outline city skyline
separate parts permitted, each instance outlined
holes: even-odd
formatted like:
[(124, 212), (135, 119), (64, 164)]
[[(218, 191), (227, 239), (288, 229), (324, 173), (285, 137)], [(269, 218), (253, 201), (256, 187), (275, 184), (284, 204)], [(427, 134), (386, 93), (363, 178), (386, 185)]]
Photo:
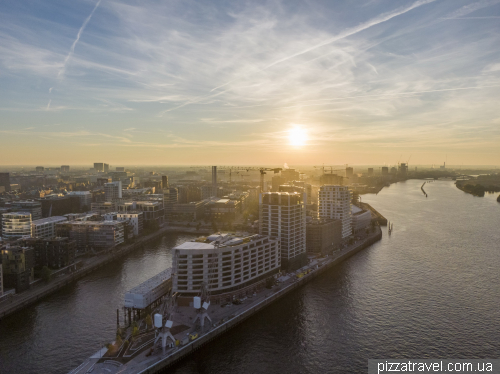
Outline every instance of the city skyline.
[(411, 158), (412, 164), (488, 165), (499, 164), (500, 118), (496, 109), (500, 87), (500, 1), (490, 0), (444, 2), (437, 0), (404, 1), (326, 2), (291, 3), (278, 1), (245, 3), (219, 2), (126, 2), (81, 0), (68, 3), (60, 1), (4, 4), (0, 7), (0, 116), (0, 165), (83, 165), (102, 159), (114, 165), (152, 165), (221, 164), (261, 164), (320, 165), (327, 162), (355, 165), (397, 164)]

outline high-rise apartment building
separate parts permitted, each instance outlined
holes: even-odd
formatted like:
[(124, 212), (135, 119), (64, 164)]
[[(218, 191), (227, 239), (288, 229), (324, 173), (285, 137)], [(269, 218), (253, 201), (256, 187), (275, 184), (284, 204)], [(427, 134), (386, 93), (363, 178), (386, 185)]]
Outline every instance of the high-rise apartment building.
[(10, 187), (10, 174), (8, 173), (0, 173), (0, 190), (2, 186), (3, 187), (5, 192), (9, 192), (11, 190)]
[(259, 231), (261, 235), (265, 235), (271, 238), (280, 240), (281, 265), (282, 269), (290, 270), (299, 268), (307, 262), (306, 249), (306, 208), (305, 203), (306, 197), (306, 193), (270, 192), (260, 194), (259, 199)]
[(122, 185), (121, 181), (117, 181), (115, 182), (105, 183), (104, 185), (105, 197), (105, 201), (108, 202), (112, 202), (122, 198)]
[(4, 213), (2, 216), (2, 237), (7, 239), (10, 238), (31, 237), (31, 214), (27, 212), (11, 212), (9, 213)]
[(331, 185), (325, 185), (320, 187), (318, 199), (319, 200), (318, 217), (320, 220), (331, 219), (337, 219), (342, 221), (342, 238), (344, 239), (348, 237), (352, 234), (351, 219), (351, 195), (347, 186)]

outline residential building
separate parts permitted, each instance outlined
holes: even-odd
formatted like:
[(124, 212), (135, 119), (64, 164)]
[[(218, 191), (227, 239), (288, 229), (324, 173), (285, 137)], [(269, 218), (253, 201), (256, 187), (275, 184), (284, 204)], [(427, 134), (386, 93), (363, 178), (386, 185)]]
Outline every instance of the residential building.
[(267, 236), (246, 234), (234, 236), (215, 234), (206, 238), (202, 238), (181, 244), (173, 249), (172, 278), (172, 286), (173, 292), (179, 292), (178, 305), (189, 305), (193, 296), (199, 295), (202, 284), (206, 285), (211, 295), (211, 301), (217, 304), (221, 301), (232, 301), (234, 296), (240, 298), (252, 294), (264, 286), (266, 279), (278, 273), (280, 269), (280, 245), (278, 239), (271, 239)]
[(15, 212), (26, 212), (31, 214), (32, 220), (42, 219), (42, 207), (40, 201), (28, 200), (24, 200), (22, 201), (15, 201), (11, 202), (9, 207)]
[(2, 225), (3, 215), (4, 213), (8, 213), (12, 211), (12, 209), (10, 208), (0, 207), (0, 237), (2, 237)]
[(305, 203), (306, 197), (306, 193), (271, 192), (259, 194), (259, 233), (274, 239), (280, 240), (281, 250), (281, 265), (283, 269), (290, 270), (296, 269), (305, 265), (307, 261), (306, 250), (306, 207)]
[(315, 220), (310, 223), (307, 223), (306, 228), (306, 248), (308, 254), (320, 254), (325, 255), (332, 252), (333, 250), (337, 250), (340, 246), (342, 241), (342, 221), (332, 219), (334, 220)]
[(2, 237), (7, 239), (12, 238), (31, 237), (31, 214), (26, 212), (11, 212), (9, 213), (4, 213), (2, 216)]
[(346, 177), (348, 178), (352, 178), (354, 176), (354, 172), (352, 167), (346, 167)]
[(143, 212), (143, 218), (145, 223), (155, 221), (159, 224), (163, 223), (164, 217), (164, 213), (163, 202), (155, 201), (134, 201), (132, 202), (127, 202), (119, 204), (117, 211), (122, 213), (132, 211), (139, 211)]
[(142, 234), (144, 225), (144, 213), (140, 211), (129, 211), (131, 212), (117, 213), (117, 221), (122, 222), (128, 222), (132, 227), (134, 236), (138, 236)]
[(351, 194), (347, 186), (331, 185), (325, 185), (320, 187), (318, 201), (319, 199), (318, 213), (318, 217), (320, 220), (331, 219), (338, 219), (342, 221), (342, 238), (344, 239), (348, 237), (352, 234), (351, 221)]
[(42, 166), (37, 166), (35, 169), (36, 173), (40, 173), (40, 174), (44, 172), (44, 167)]
[(68, 173), (70, 170), (70, 166), (68, 165), (62, 165), (60, 169), (61, 173)]
[(105, 197), (105, 201), (108, 202), (112, 202), (118, 200), (122, 198), (122, 185), (121, 181), (116, 181), (114, 182), (105, 183), (104, 185)]
[(57, 238), (52, 238), (48, 239), (44, 238), (33, 238), (21, 240), (20, 243), (23, 247), (33, 248), (34, 252), (34, 265), (35, 269), (40, 269), (46, 266), (52, 269), (58, 269), (69, 266), (75, 262), (76, 248), (76, 242), (65, 237), (59, 237)]
[(58, 223), (67, 221), (67, 218), (63, 216), (54, 216), (52, 217), (44, 218), (37, 220), (32, 221), (31, 226), (32, 230), (31, 231), (31, 236), (35, 238), (52, 238), (56, 236), (56, 224)]
[(169, 213), (169, 217), (181, 220), (197, 220), (203, 218), (205, 214), (205, 207), (208, 201), (204, 200), (202, 201), (187, 203), (178, 203), (172, 204), (171, 209)]
[(228, 218), (235, 219), (236, 215), (240, 210), (241, 203), (237, 200), (225, 199), (211, 198), (205, 206), (205, 215), (211, 218)]
[(17, 294), (30, 288), (30, 284), (34, 279), (34, 251), (30, 248), (24, 248), (17, 246), (8, 246), (1, 249), (3, 280), (3, 288), (15, 288)]
[(113, 212), (117, 211), (117, 203), (115, 202), (98, 202), (94, 203), (91, 203), (91, 211), (96, 213), (102, 215), (106, 213)]

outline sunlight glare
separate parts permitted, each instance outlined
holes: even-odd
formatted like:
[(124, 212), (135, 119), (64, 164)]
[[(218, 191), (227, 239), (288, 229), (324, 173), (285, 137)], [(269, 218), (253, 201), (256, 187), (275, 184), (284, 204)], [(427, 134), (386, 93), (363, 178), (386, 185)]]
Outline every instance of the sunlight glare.
[(289, 130), (289, 141), (290, 145), (295, 146), (304, 146), (307, 140), (307, 131), (304, 129), (300, 127), (295, 127)]

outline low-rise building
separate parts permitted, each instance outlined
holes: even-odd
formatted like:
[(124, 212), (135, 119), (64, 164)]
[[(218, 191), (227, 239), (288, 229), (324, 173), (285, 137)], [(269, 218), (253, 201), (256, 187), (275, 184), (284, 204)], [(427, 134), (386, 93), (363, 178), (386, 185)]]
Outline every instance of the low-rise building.
[(67, 221), (67, 218), (63, 216), (53, 216), (55, 217), (50, 217), (32, 221), (31, 226), (31, 236), (35, 238), (52, 238), (56, 236), (56, 224), (58, 223)]
[(354, 234), (361, 232), (369, 227), (371, 223), (371, 212), (360, 208), (354, 205), (351, 206), (352, 216), (352, 229)]

